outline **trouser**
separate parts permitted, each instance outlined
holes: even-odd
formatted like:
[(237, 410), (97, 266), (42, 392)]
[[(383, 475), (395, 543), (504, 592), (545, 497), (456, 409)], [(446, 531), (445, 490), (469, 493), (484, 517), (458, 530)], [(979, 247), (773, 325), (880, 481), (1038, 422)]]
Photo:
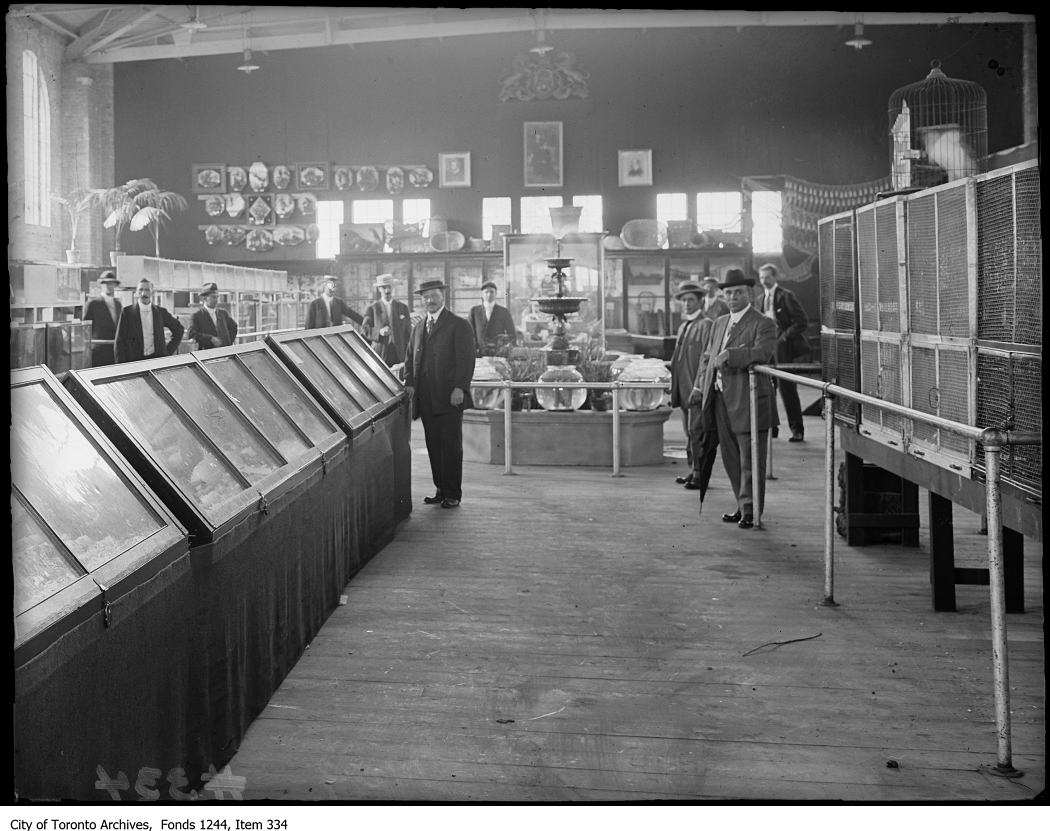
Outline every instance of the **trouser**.
[[(737, 507), (741, 514), (755, 516), (752, 477), (753, 469), (750, 432), (736, 432), (732, 426), (722, 394), (715, 390), (714, 411), (718, 437), (724, 467), (737, 500)], [(764, 504), (766, 461), (768, 446), (768, 430), (759, 431), (758, 466), (759, 480), (758, 509), (757, 514), (761, 515)]]
[(777, 379), (776, 383), (779, 389), (781, 398), (783, 402), (789, 427), (793, 434), (804, 434), (804, 427), (801, 407), (796, 383)]
[(434, 485), (438, 494), (447, 499), (462, 499), (462, 471), (463, 449), (462, 433), (463, 411), (458, 410), (438, 415), (422, 413), (421, 416)]
[(684, 405), (679, 408), (681, 412), (683, 428), (686, 438), (686, 446), (687, 464), (692, 472), (694, 455), (693, 454), (693, 439), (690, 430), (690, 414), (688, 405)]

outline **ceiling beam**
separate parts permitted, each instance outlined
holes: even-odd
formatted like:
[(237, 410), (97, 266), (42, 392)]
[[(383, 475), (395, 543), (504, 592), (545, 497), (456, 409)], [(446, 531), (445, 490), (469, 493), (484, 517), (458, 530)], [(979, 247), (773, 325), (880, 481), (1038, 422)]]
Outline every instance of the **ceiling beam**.
[(72, 38), (76, 38), (76, 33), (67, 29), (54, 21), (41, 14), (32, 13), (25, 16), (48, 27), (62, 35)]

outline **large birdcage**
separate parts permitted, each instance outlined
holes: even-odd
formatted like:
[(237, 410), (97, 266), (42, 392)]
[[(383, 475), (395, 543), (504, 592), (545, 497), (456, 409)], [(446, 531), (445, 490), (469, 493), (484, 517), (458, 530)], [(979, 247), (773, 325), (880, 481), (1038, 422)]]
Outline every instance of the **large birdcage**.
[(929, 187), (980, 173), (982, 162), (987, 155), (987, 108), (985, 91), (978, 83), (947, 77), (940, 67), (940, 62), (935, 60), (925, 80), (904, 86), (892, 93), (889, 100), (890, 153), (894, 190)]

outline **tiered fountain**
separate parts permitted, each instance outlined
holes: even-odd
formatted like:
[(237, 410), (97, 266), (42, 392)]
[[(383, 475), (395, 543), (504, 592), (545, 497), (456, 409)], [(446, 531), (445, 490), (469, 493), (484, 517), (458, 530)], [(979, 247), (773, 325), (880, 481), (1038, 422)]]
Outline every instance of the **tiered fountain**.
[(570, 266), (573, 259), (561, 257), (561, 243), (566, 234), (577, 232), (582, 208), (578, 206), (550, 207), (553, 234), (556, 241), (556, 257), (546, 259), (547, 266), (553, 270), (552, 278), (556, 283), (556, 294), (530, 298), (536, 303), (540, 312), (551, 315), (552, 319), (551, 332), (546, 345), (548, 366), (575, 365), (579, 359), (579, 350), (570, 348), (570, 343), (566, 335), (567, 328), (566, 317), (579, 311), (580, 304), (589, 298), (567, 296), (565, 289), (566, 276), (564, 270)]

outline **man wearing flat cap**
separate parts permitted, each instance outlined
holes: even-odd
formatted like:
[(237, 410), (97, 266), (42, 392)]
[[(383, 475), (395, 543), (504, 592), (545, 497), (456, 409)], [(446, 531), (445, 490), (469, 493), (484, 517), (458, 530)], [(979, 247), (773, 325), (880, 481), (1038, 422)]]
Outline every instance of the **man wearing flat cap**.
[(305, 328), (310, 329), (323, 328), (342, 325), (345, 317), (359, 325), (363, 323), (364, 317), (352, 309), (340, 298), (335, 296), (335, 291), (338, 279), (335, 275), (324, 275), (321, 296), (312, 301), (308, 307)]
[(508, 309), (496, 303), (497, 287), (493, 281), (485, 281), (481, 287), (483, 303), (472, 308), (469, 315), (469, 322), (474, 334), (475, 352), (477, 356), (488, 356), (495, 355), (501, 346), (512, 345), (516, 342), (517, 334), (512, 317)]
[(690, 429), (690, 397), (699, 366), (700, 358), (713, 325), (713, 320), (703, 315), (701, 307), (704, 290), (695, 282), (685, 282), (680, 285), (674, 298), (682, 304), (682, 322), (678, 330), (673, 354), (671, 360), (671, 406), (681, 408), (683, 427), (686, 437), (686, 449), (689, 474), (676, 477), (676, 482), (691, 490), (697, 490), (701, 487), (698, 476), (694, 476), (699, 460), (695, 455), (695, 448), (699, 443), (700, 435)]
[(364, 336), (371, 344), (376, 353), (391, 367), (404, 362), (412, 327), (409, 308), (406, 304), (393, 298), (394, 284), (394, 274), (385, 273), (377, 275), (374, 285), (380, 297), (368, 306), (365, 312), (362, 327)]
[(115, 288), (121, 283), (112, 270), (106, 270), (99, 277), (101, 292), (100, 297), (92, 298), (84, 308), (83, 319), (92, 323), (92, 333), (91, 366), (106, 366), (115, 364), (114, 343), (117, 323), (121, 315), (122, 304), (115, 296)]
[[(757, 424), (751, 424), (748, 368), (755, 364), (769, 364), (774, 358), (777, 337), (775, 323), (751, 306), (751, 290), (756, 281), (735, 267), (727, 271), (724, 281), (719, 284), (730, 312), (715, 321), (707, 348), (702, 356), (691, 400), (701, 402), (705, 428), (716, 428), (723, 462), (737, 502), (736, 510), (722, 515), (723, 521), (736, 523), (741, 528), (753, 528), (756, 509), (761, 516), (764, 497), (766, 458), (769, 428), (774, 424), (773, 388), (770, 378), (757, 375)], [(751, 429), (759, 430), (758, 468), (759, 472), (759, 494), (753, 494), (752, 478)]]
[(449, 508), (458, 508), (462, 498), (463, 410), (473, 406), (469, 388), (475, 363), (474, 340), (469, 323), (445, 307), (445, 284), (439, 280), (423, 282), (416, 291), (423, 303), (426, 314), (413, 328), (405, 363), (405, 383), (413, 402), (413, 417), (422, 420), (435, 489), (434, 496), (424, 497), (424, 503)]
[(234, 345), (238, 329), (236, 322), (224, 309), (218, 308), (219, 289), (215, 282), (205, 283), (198, 294), (203, 306), (193, 314), (187, 335), (188, 339), (197, 342), (197, 350), (203, 350)]

